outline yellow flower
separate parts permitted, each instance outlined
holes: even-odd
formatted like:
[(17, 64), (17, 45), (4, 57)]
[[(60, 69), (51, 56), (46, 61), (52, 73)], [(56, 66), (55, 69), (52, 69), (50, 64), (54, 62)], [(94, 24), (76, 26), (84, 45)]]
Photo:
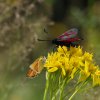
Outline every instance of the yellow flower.
[(82, 56), (83, 52), (82, 53), (82, 49), (79, 45), (77, 49), (77, 47), (70, 47), (70, 54), (73, 56)]
[(55, 52), (55, 53), (48, 54), (48, 57), (46, 61), (44, 66), (47, 67), (47, 68), (49, 72), (53, 72), (57, 71), (60, 66), (62, 65), (59, 60), (60, 60), (59, 57), (60, 57), (59, 53)]
[(92, 61), (93, 59), (93, 54), (91, 54), (87, 52), (85, 52), (83, 56), (84, 61), (85, 60)]
[(82, 59), (81, 58), (76, 56), (73, 56), (71, 57), (69, 63), (70, 61), (70, 65), (73, 65), (75, 67), (79, 67), (82, 62)]
[(69, 57), (69, 51), (68, 51), (66, 46), (61, 47), (60, 45), (57, 50), (60, 55), (63, 56)]
[(65, 46), (61, 47), (60, 45), (57, 50), (60, 54), (60, 52), (63, 53), (65, 52), (66, 54), (67, 50), (67, 47)]
[(93, 81), (93, 86), (100, 85), (100, 70), (96, 70), (95, 74), (92, 75)]
[(63, 76), (67, 75), (66, 74), (65, 67), (65, 62), (68, 61), (67, 54), (68, 56), (67, 49), (64, 45), (63, 47), (59, 46), (57, 50), (58, 51), (50, 54), (49, 53), (47, 59), (44, 66), (46, 67), (49, 72), (54, 72), (58, 70), (59, 68), (61, 71)]
[(90, 76), (92, 76), (93, 78), (94, 73), (98, 70), (98, 66), (95, 66), (93, 62), (87, 61), (86, 60), (84, 66), (80, 67), (80, 76), (79, 81), (84, 81), (85, 80)]
[[(99, 81), (100, 77), (99, 79), (97, 73), (100, 73), (96, 71), (99, 69), (98, 68), (98, 67), (94, 65), (93, 59), (93, 55), (87, 52), (84, 53), (84, 55), (82, 49), (79, 45), (79, 47), (70, 47), (70, 49), (66, 48), (68, 47), (62, 46), (64, 47), (59, 46), (56, 52), (52, 53), (54, 52), (48, 54), (48, 56), (44, 66), (46, 67), (48, 72), (54, 72), (58, 70), (60, 70), (62, 75), (63, 76), (67, 76), (71, 78), (72, 80), (74, 77), (76, 72), (79, 72), (79, 82), (84, 81), (89, 77), (93, 79), (93, 85), (94, 83), (94, 85), (98, 83), (99, 84), (100, 84)], [(94, 82), (95, 81), (96, 79), (96, 82)]]
[(83, 52), (82, 53), (82, 49), (79, 45), (77, 49), (76, 47), (77, 54), (75, 55), (79, 56), (82, 56)]
[(80, 77), (79, 81), (84, 81), (85, 80), (91, 75), (90, 68), (91, 67), (89, 62), (85, 61), (85, 62), (84, 66), (80, 67)]

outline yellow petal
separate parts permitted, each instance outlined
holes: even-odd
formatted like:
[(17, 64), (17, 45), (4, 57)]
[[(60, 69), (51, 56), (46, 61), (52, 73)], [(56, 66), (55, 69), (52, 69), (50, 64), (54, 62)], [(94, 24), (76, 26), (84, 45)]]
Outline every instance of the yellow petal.
[(95, 72), (96, 73), (92, 75), (93, 81), (93, 86), (100, 85), (100, 70), (98, 70)]
[(57, 67), (53, 67), (49, 69), (48, 68), (48, 72), (54, 72), (58, 70), (58, 68)]
[(66, 74), (66, 72), (64, 68), (62, 66), (62, 75), (65, 76)]
[(72, 71), (71, 75), (71, 79), (73, 79), (76, 71), (77, 71), (76, 66)]

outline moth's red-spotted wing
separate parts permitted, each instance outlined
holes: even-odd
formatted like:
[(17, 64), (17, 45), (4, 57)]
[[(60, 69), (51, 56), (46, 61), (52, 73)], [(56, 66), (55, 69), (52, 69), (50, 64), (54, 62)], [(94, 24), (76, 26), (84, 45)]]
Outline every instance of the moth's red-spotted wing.
[(62, 40), (66, 40), (72, 38), (73, 38), (77, 35), (78, 31), (78, 29), (74, 28), (72, 29), (71, 29), (67, 31), (61, 35), (57, 37), (58, 38), (56, 39), (61, 41)]

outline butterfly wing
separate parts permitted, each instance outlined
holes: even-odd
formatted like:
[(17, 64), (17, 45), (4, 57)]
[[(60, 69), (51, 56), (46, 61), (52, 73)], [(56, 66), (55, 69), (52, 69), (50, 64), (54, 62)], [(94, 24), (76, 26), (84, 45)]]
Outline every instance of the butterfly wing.
[(37, 58), (29, 67), (29, 71), (28, 69), (27, 76), (30, 77), (34, 77), (39, 74), (42, 70), (43, 69), (46, 58), (44, 57), (41, 57)]
[(74, 28), (72, 29), (71, 29), (67, 31), (61, 35), (57, 37), (57, 40), (61, 40), (59, 41), (64, 40), (71, 38), (74, 38), (77, 34), (78, 33), (78, 29)]

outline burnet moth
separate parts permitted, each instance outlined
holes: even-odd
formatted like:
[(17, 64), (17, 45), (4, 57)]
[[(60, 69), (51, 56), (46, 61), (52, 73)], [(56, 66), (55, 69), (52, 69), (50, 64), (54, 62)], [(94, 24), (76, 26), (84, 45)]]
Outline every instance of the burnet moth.
[(36, 59), (29, 67), (29, 69), (27, 73), (27, 77), (31, 78), (36, 76), (43, 70), (44, 64), (46, 60), (46, 58), (44, 57), (40, 57)]
[(52, 40), (47, 40), (37, 39), (40, 41), (51, 41), (52, 43), (57, 45), (58, 47), (58, 45), (63, 46), (67, 46), (68, 47), (77, 45), (77, 42), (81, 40), (83, 40), (77, 36), (78, 32), (78, 29), (74, 28), (73, 28), (69, 30), (63, 33), (63, 34)]

